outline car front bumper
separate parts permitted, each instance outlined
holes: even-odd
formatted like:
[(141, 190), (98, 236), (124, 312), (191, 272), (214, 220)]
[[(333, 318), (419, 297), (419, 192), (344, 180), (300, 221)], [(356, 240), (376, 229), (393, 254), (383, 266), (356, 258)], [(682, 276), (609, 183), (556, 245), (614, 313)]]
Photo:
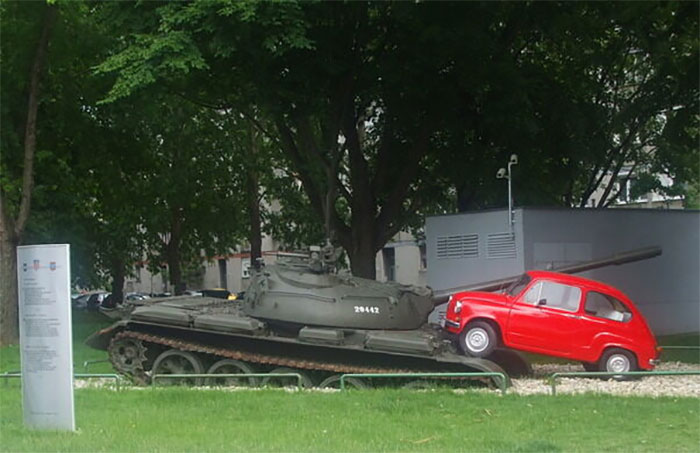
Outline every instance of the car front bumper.
[(461, 327), (459, 322), (457, 322), (444, 318), (443, 321), (443, 327), (447, 327), (451, 328), (458, 329)]

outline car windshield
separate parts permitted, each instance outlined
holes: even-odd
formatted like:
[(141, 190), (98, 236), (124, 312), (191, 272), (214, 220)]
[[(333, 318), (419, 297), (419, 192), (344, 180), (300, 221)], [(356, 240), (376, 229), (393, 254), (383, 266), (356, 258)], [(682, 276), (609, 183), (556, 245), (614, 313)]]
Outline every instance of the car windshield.
[(514, 282), (506, 289), (506, 293), (513, 297), (518, 295), (529, 283), (531, 278), (528, 274), (523, 274), (519, 279)]

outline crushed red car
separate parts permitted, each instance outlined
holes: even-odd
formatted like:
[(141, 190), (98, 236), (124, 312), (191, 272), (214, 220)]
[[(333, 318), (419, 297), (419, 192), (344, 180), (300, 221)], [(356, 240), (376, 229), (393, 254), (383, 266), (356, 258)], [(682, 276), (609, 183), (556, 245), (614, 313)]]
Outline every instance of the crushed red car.
[(455, 335), (459, 347), (465, 354), (476, 357), (485, 357), (492, 353), (497, 346), (581, 361), (587, 371), (621, 372), (653, 369), (658, 362), (658, 349), (656, 340), (644, 318), (629, 298), (620, 291), (608, 285), (585, 278), (545, 271), (529, 271), (502, 293), (472, 292), (460, 292), (451, 296), (445, 316), (444, 328)]

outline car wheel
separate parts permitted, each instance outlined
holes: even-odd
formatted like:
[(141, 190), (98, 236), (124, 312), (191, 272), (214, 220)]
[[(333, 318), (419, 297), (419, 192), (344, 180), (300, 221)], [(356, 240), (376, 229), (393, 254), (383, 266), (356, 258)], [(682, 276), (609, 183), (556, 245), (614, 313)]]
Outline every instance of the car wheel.
[(474, 357), (485, 357), (492, 353), (496, 347), (498, 342), (498, 337), (494, 328), (489, 323), (482, 321), (475, 321), (468, 324), (459, 335), (459, 347), (465, 354)]
[[(611, 348), (602, 355), (598, 365), (598, 369), (603, 372), (625, 372), (638, 371), (636, 357), (632, 353), (626, 350), (617, 348)], [(626, 376), (614, 376), (615, 379), (620, 380), (624, 379)]]

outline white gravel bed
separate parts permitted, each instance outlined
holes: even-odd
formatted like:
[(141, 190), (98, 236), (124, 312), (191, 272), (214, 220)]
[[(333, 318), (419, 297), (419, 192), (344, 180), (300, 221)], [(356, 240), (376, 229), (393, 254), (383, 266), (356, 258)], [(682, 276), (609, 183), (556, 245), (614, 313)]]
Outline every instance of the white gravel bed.
[[(644, 396), (659, 397), (663, 396), (682, 397), (700, 397), (700, 375), (681, 375), (679, 376), (650, 376), (627, 381), (617, 381), (613, 379), (589, 378), (571, 378), (561, 377), (557, 379), (556, 390), (557, 394), (575, 394), (590, 393), (609, 394), (623, 396)], [(534, 376), (529, 378), (512, 379), (512, 386), (507, 392), (523, 395), (540, 394), (551, 394), (551, 386), (547, 377), (556, 372), (571, 372), (584, 371), (582, 366), (573, 364), (545, 364), (541, 365), (533, 365)], [(700, 366), (678, 362), (667, 362), (659, 365), (655, 370), (660, 371), (700, 371)]]
[[(679, 397), (693, 397), (700, 398), (700, 375), (681, 375), (679, 376), (663, 376), (645, 377), (628, 381), (618, 381), (611, 379), (589, 378), (571, 378), (561, 377), (557, 379), (556, 394), (578, 394), (589, 393), (606, 394), (622, 396)], [(532, 366), (533, 370), (533, 377), (512, 379), (512, 386), (506, 390), (508, 394), (528, 395), (539, 394), (551, 394), (551, 387), (548, 377), (554, 373), (561, 372), (573, 372), (584, 371), (582, 366), (577, 364), (537, 364)], [(99, 378), (97, 379), (74, 379), (75, 388), (109, 388), (117, 390), (113, 379)], [(657, 367), (657, 371), (700, 371), (700, 365), (677, 362), (664, 362)], [(132, 386), (126, 379), (122, 384), (122, 388), (143, 389), (144, 387)], [(249, 391), (256, 389), (232, 387), (225, 390), (232, 391), (244, 390)], [(334, 389), (324, 389), (318, 391), (331, 392), (339, 391)], [(489, 392), (500, 393), (498, 389), (484, 390)], [(295, 386), (287, 391), (296, 391)], [(455, 390), (460, 393), (465, 390)]]

